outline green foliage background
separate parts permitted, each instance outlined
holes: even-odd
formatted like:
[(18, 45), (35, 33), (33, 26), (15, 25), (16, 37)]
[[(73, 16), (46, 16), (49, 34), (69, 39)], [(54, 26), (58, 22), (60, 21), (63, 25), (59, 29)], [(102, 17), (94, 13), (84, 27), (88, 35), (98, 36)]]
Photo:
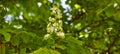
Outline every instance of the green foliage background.
[[(66, 9), (64, 4), (64, 6), (60, 5), (62, 4), (61, 0), (54, 0), (51, 2), (47, 0), (0, 0), (0, 54), (31, 54), (76, 54), (119, 54), (120, 52), (120, 0), (68, 0), (64, 3), (69, 6)], [(63, 29), (65, 34), (65, 38), (60, 38), (55, 34), (53, 33), (49, 39), (45, 40), (44, 39), (45, 34), (47, 34), (47, 30), (46, 30), (48, 23), (50, 23), (48, 19), (51, 16), (53, 4), (59, 4), (59, 9), (61, 10), (62, 16), (61, 21), (62, 19), (63, 24), (62, 29)], [(41, 3), (41, 4), (40, 8), (37, 3)]]

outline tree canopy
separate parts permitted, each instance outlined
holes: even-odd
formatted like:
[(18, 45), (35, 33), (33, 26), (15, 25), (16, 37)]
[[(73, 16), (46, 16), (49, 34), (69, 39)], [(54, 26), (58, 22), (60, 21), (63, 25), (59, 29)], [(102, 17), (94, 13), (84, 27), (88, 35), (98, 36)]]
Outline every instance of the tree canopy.
[(119, 54), (120, 52), (120, 0), (0, 0), (0, 54)]

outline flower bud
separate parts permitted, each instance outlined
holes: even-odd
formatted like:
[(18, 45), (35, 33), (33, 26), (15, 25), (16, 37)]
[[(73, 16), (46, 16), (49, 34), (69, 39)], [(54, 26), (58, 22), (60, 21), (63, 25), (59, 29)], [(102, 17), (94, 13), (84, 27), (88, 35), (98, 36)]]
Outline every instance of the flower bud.
[(49, 18), (50, 23), (51, 22), (55, 22), (55, 19), (50, 17)]

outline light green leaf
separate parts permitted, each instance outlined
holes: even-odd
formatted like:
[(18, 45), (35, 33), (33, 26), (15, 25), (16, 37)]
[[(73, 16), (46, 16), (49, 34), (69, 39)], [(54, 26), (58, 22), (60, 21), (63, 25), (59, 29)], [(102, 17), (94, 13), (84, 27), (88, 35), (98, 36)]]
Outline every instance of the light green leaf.
[(113, 5), (113, 3), (109, 3), (105, 8), (101, 8), (97, 10), (97, 15), (98, 15), (108, 8), (112, 6), (110, 5)]
[(22, 48), (20, 51), (20, 54), (26, 54), (26, 48)]
[(63, 51), (66, 47), (63, 45), (57, 45), (56, 47), (62, 49)]
[(77, 4), (74, 5), (75, 9), (77, 9), (81, 8), (81, 6)]
[(7, 42), (10, 41), (11, 36), (10, 35), (9, 33), (2, 31), (0, 31), (0, 32), (4, 37)]
[(33, 52), (33, 54), (60, 54), (58, 51), (50, 49), (44, 48), (39, 48), (39, 49)]

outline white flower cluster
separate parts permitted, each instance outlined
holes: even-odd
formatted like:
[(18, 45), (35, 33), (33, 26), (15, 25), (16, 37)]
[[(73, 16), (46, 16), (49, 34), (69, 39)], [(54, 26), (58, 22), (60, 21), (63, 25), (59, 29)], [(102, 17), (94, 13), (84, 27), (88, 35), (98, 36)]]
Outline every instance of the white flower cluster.
[(63, 38), (65, 38), (65, 35), (63, 31), (62, 24), (62, 19), (61, 21), (62, 15), (60, 9), (59, 11), (59, 6), (57, 5), (53, 5), (51, 16), (52, 15), (56, 16), (54, 17), (49, 17), (49, 19), (50, 23), (48, 23), (47, 28), (48, 35), (47, 33), (44, 37), (46, 39), (48, 39), (50, 35), (50, 34), (55, 33), (58, 37)]

